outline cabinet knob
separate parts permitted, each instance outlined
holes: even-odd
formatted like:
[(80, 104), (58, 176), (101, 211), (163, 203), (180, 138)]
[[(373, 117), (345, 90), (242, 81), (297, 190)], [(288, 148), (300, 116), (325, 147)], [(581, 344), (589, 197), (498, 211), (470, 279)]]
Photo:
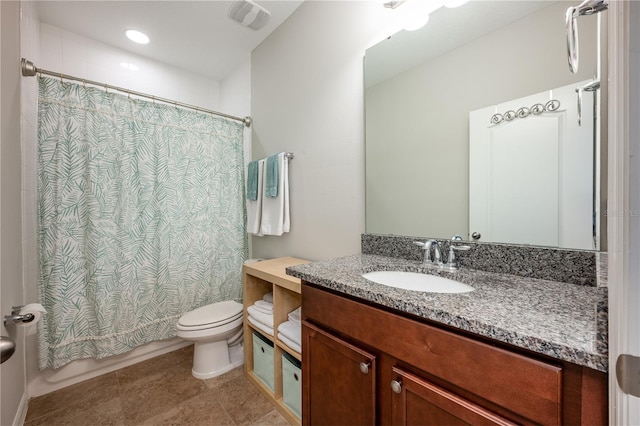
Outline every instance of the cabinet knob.
[(363, 374), (368, 374), (369, 370), (369, 367), (372, 365), (369, 363), (362, 362), (359, 364), (360, 370)]
[(401, 381), (396, 380), (392, 380), (391, 383), (391, 388), (394, 393), (400, 394), (402, 390), (402, 388)]

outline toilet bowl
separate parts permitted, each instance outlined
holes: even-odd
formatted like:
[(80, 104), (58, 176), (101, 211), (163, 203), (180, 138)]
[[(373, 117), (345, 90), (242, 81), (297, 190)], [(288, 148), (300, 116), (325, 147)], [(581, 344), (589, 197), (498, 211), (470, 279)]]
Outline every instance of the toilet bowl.
[(225, 301), (204, 306), (184, 314), (178, 321), (176, 328), (178, 337), (194, 342), (194, 355), (192, 371), (193, 376), (199, 379), (205, 379), (215, 377), (233, 369), (243, 364), (242, 338), (243, 334), (243, 306), (235, 301)]

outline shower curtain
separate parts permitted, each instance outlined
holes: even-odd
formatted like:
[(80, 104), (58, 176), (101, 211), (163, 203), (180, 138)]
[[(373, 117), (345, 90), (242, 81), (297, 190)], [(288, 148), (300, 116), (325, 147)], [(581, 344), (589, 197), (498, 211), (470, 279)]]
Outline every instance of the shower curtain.
[(85, 358), (101, 358), (123, 353), (147, 342), (169, 338), (175, 335), (175, 325), (180, 315), (197, 307), (224, 300), (241, 300), (241, 269), (247, 256), (246, 215), (244, 196), (243, 125), (234, 121), (163, 104), (135, 99), (100, 89), (43, 77), (39, 79), (38, 120), (38, 206), (39, 296), (47, 311), (38, 329), (40, 368), (59, 367), (73, 360)]

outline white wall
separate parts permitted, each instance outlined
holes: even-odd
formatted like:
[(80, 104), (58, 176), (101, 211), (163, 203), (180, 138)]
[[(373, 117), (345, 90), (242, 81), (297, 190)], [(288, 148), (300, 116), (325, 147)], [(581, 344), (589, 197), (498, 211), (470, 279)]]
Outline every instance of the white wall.
[[(12, 305), (21, 305), (24, 301), (22, 281), (21, 224), (21, 173), (20, 164), (21, 158), (20, 135), (20, 78), (19, 71), (20, 49), (20, 34), (19, 1), (1, 1), (0, 6), (0, 130), (0, 267), (1, 315), (10, 314)], [(25, 347), (24, 331), (12, 325), (3, 326), (1, 334), (15, 340), (16, 350), (12, 357), (0, 366), (1, 402), (0, 425), (21, 424), (26, 414)]]
[[(248, 60), (235, 72), (221, 82), (138, 56), (54, 26), (38, 22), (35, 17), (29, 20), (28, 31), (23, 31), (23, 56), (32, 61), (41, 68), (133, 90), (197, 106), (240, 116), (250, 115), (250, 64)], [(56, 370), (38, 370), (37, 349), (35, 330), (31, 330), (28, 338), (27, 373), (29, 397), (39, 396), (55, 390), (181, 347), (188, 344), (177, 338), (153, 343), (139, 347), (129, 353), (101, 360), (80, 360)], [(24, 281), (27, 301), (37, 301), (37, 289), (36, 202), (36, 165), (37, 81), (33, 78), (24, 78), (23, 83), (26, 90), (23, 100), (23, 148), (26, 154), (23, 162), (25, 223), (23, 249), (25, 260)], [(131, 71), (121, 67), (120, 62), (133, 63), (139, 67), (139, 71)], [(246, 145), (250, 145), (249, 132), (245, 132)], [(24, 2), (26, 8), (30, 2)]]
[(291, 232), (281, 237), (252, 237), (254, 257), (294, 256), (314, 260), (360, 252), (360, 236), (364, 229), (364, 136), (362, 63), (365, 49), (374, 44), (380, 33), (383, 8), (378, 2), (324, 1), (307, 0), (252, 53), (252, 80), (253, 158), (261, 158), (278, 151), (292, 151), (296, 158), (289, 162), (291, 213)]

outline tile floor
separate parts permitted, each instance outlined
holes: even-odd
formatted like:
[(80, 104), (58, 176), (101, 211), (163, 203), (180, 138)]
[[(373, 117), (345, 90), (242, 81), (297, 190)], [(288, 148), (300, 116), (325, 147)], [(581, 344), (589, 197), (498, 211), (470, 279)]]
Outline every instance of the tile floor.
[(112, 425), (196, 425), (200, 426), (227, 425), (287, 425), (288, 423), (245, 377), (241, 367), (215, 378), (206, 380), (195, 379), (191, 374), (193, 346), (188, 347), (142, 362), (33, 399), (29, 403), (25, 426), (44, 425), (48, 426), (67, 425), (89, 426)]

